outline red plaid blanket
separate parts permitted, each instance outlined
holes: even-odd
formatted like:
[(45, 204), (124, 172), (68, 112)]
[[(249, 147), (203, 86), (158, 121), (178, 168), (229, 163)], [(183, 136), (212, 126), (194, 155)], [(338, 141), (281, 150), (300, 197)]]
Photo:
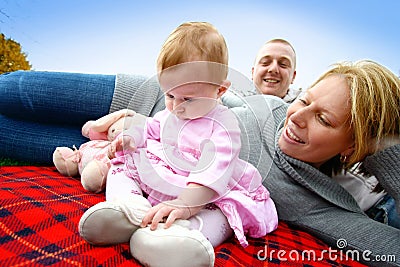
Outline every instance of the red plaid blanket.
[[(86, 192), (82, 187), (78, 179), (61, 176), (53, 167), (45, 167), (20, 166), (16, 167), (0, 167), (0, 266), (122, 266), (141, 266), (131, 257), (128, 244), (105, 247), (96, 247), (88, 244), (78, 235), (77, 226), (80, 218), (86, 209), (95, 204), (104, 200), (104, 194), (94, 194)], [(338, 253), (330, 255), (327, 253), (330, 249), (327, 245), (307, 233), (293, 229), (281, 221), (278, 229), (260, 240), (249, 238), (250, 245), (244, 250), (233, 237), (229, 240), (215, 249), (216, 257), (215, 266), (291, 266), (365, 266), (354, 261), (348, 260)]]

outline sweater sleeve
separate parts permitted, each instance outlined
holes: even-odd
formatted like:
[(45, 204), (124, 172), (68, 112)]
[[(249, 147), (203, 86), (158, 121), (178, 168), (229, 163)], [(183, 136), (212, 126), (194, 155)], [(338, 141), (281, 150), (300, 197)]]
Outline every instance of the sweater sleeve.
[(271, 168), (272, 160), (274, 156), (275, 148), (275, 140), (278, 129), (285, 118), (286, 111), (288, 104), (278, 97), (267, 95), (255, 95), (244, 98), (245, 102), (240, 106), (230, 108), (235, 114), (239, 122), (241, 133), (241, 145), (240, 158), (250, 163), (255, 166), (264, 178), (266, 178)]
[(233, 92), (229, 91), (227, 91), (223, 96), (222, 94), (221, 100), (223, 105), (229, 108), (235, 107), (239, 107), (245, 104), (245, 100), (241, 97)]
[(395, 199), (396, 203), (396, 208), (399, 214), (400, 212), (400, 160), (400, 144), (398, 144), (387, 148), (372, 155), (366, 158), (364, 162), (364, 165), (368, 172), (376, 176), (379, 182), (389, 195)]
[(110, 108), (110, 113), (121, 109), (128, 108), (146, 116), (152, 116), (159, 111), (165, 108), (163, 93), (160, 88), (156, 77), (148, 78), (144, 76), (136, 75), (118, 74), (116, 77), (115, 88)]
[(400, 266), (400, 247), (398, 243), (400, 239), (400, 230), (395, 228), (373, 220), (361, 213), (357, 213), (349, 212), (341, 208), (329, 205), (321, 206), (319, 208), (311, 210), (309, 213), (294, 222), (289, 223), (306, 231), (326, 242), (331, 249), (337, 251), (338, 257), (342, 256), (344, 260), (350, 257), (369, 266)]

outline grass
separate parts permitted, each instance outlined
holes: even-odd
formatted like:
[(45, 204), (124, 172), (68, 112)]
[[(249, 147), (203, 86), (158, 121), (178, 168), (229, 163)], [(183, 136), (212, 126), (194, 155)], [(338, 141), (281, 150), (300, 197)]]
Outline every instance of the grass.
[(33, 165), (33, 164), (28, 162), (20, 161), (13, 159), (0, 157), (0, 166), (20, 166)]

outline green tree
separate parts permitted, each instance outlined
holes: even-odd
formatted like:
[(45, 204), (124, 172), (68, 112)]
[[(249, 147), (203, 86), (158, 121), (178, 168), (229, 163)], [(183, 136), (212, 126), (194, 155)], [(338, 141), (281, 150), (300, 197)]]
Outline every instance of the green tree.
[(0, 74), (7, 72), (10, 72), (18, 70), (30, 70), (31, 66), (28, 61), (25, 53), (21, 51), (21, 45), (17, 42), (11, 39), (6, 39), (3, 33), (0, 33)]

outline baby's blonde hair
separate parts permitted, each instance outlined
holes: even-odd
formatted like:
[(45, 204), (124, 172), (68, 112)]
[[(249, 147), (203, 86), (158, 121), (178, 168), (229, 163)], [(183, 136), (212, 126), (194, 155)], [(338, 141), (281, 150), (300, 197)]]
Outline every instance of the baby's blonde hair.
[[(207, 22), (186, 22), (177, 27), (168, 37), (162, 47), (157, 60), (157, 69), (158, 73), (170, 67), (180, 64), (193, 61), (205, 61), (218, 63), (228, 66), (228, 49), (224, 38), (213, 25)], [(226, 71), (224, 71), (223, 78), (224, 80), (226, 78), (228, 70), (226, 66)]]
[(400, 133), (400, 79), (387, 68), (377, 63), (370, 60), (363, 60), (352, 63), (347, 62), (335, 64), (332, 69), (323, 74), (312, 86), (329, 76), (334, 75), (341, 75), (346, 78), (350, 91), (350, 97), (349, 102), (351, 106), (351, 111), (349, 115), (350, 124), (354, 134), (355, 150), (348, 160), (345, 167), (349, 167), (358, 162), (363, 160), (366, 156), (374, 152), (375, 148), (386, 138), (398, 137)]

